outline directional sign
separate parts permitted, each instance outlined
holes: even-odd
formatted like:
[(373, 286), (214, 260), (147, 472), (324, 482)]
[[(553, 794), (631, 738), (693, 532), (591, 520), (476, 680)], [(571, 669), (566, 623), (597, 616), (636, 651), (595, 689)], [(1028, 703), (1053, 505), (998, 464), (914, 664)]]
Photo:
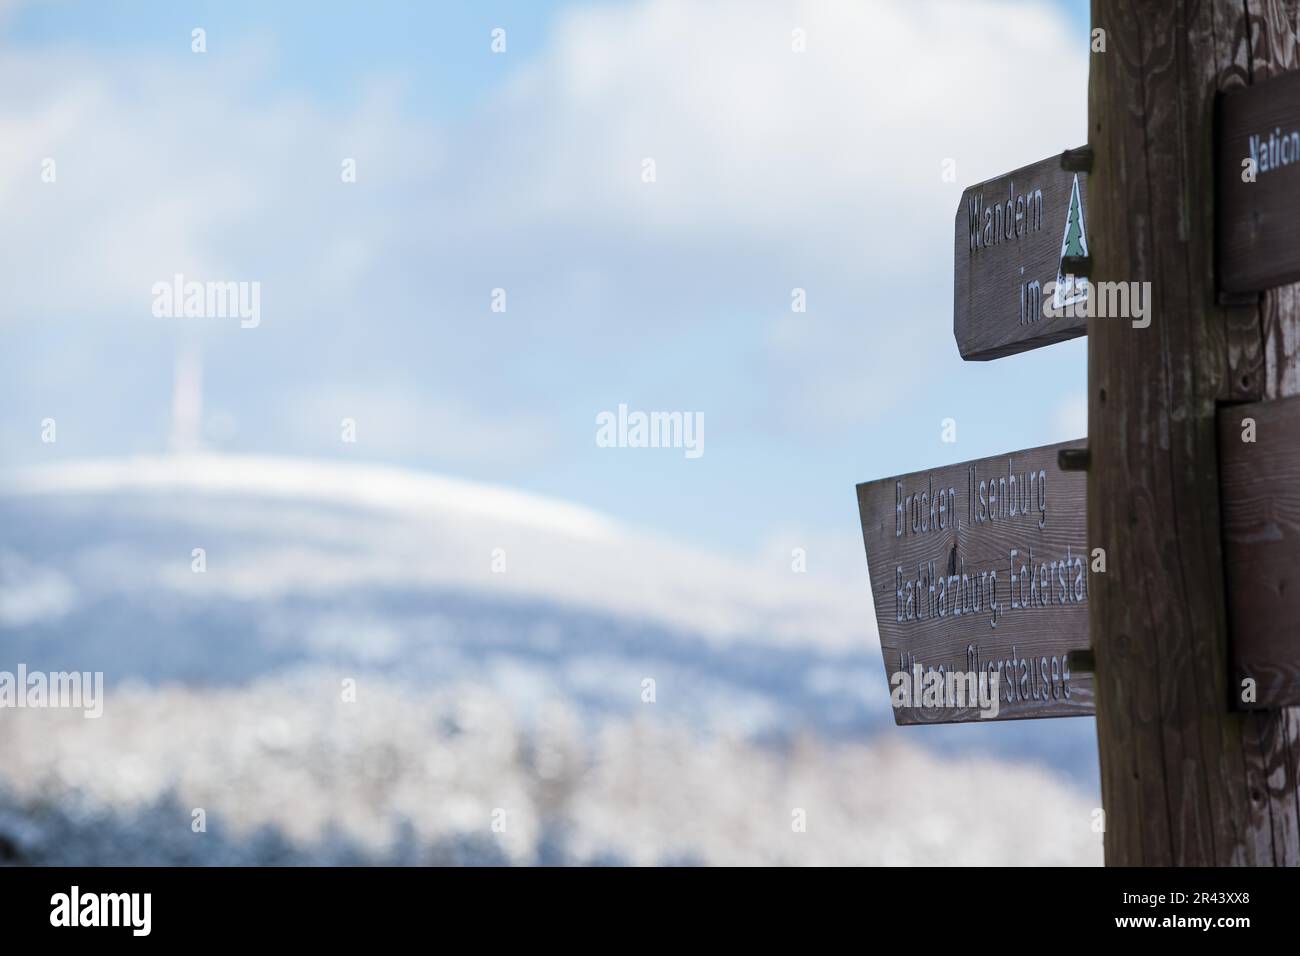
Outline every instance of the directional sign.
[(1232, 698), (1241, 709), (1300, 705), (1300, 629), (1297, 625), (1296, 597), (1300, 592), (1300, 402), (1300, 396), (1271, 401), (1222, 407), (1218, 414), (1220, 450), (1220, 497), (1233, 682)]
[[(898, 725), (1093, 714), (1092, 675), (1071, 670), (1068, 653), (1089, 648), (1087, 601), (1091, 563), (1086, 547), (1085, 474), (1058, 468), (1059, 451), (1083, 446), (1082, 439), (857, 485), (857, 494), (880, 641)], [(970, 703), (981, 678), (996, 692), (996, 708)]]
[(1218, 149), (1218, 263), (1220, 291), (1231, 293), (1251, 293), (1300, 280), (1300, 73), (1288, 73), (1255, 86), (1239, 88), (1223, 95), (1219, 104)]
[(987, 360), (1021, 352), (1086, 334), (1087, 285), (1083, 272), (1071, 264), (1089, 257), (1086, 225), (1087, 173), (1066, 171), (1061, 156), (1056, 156), (966, 189), (955, 218), (954, 299), (954, 334), (963, 360)]

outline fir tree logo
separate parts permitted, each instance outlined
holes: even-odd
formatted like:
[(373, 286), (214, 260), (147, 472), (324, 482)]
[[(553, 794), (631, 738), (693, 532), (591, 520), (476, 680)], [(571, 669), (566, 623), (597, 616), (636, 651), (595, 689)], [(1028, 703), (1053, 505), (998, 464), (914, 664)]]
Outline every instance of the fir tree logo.
[[(1059, 259), (1063, 260), (1067, 256), (1088, 256), (1088, 249), (1083, 206), (1080, 195), (1078, 174), (1073, 179), (1068, 210)], [(1087, 299), (1088, 286), (1087, 277), (1066, 276), (1058, 261), (1058, 272), (1053, 299), (1054, 308), (1060, 309)]]

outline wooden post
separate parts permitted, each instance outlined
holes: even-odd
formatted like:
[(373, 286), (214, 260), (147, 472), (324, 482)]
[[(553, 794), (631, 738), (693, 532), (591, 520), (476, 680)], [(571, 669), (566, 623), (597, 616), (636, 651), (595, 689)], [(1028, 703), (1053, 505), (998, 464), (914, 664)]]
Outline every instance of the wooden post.
[(1214, 252), (1214, 124), (1216, 92), (1300, 66), (1296, 0), (1092, 0), (1092, 26), (1105, 31), (1105, 51), (1091, 54), (1088, 135), (1094, 158), (1089, 184), (1089, 221), (1093, 282), (1151, 282), (1150, 327), (1140, 328), (1121, 318), (1092, 318), (1089, 323), (1088, 547), (1106, 549), (1106, 572), (1091, 575), (1089, 606), (1108, 865), (1300, 865), (1300, 710), (1238, 713), (1229, 676), (1215, 415), (1219, 404), (1300, 394), (1300, 287), (1289, 286), (1235, 306), (1218, 305)]

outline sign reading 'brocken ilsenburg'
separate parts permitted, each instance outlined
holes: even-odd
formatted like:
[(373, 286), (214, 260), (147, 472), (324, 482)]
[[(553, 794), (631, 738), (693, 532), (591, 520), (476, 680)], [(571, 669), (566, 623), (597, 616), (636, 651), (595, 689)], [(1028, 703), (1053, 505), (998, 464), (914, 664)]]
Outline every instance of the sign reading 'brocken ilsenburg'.
[[(898, 724), (1088, 715), (1094, 713), (1090, 674), (1070, 672), (1068, 654), (1088, 647), (1087, 601), (1090, 567), (1086, 536), (1084, 472), (1059, 470), (1058, 451), (1084, 445), (1079, 441), (1037, 448), (857, 485), (857, 494), (880, 641), (891, 692), (907, 689), (914, 698), (893, 711)], [(936, 674), (929, 687), (952, 686), (947, 674), (974, 675), (997, 692), (996, 714), (970, 699), (917, 700), (916, 676)]]
[(954, 299), (954, 334), (963, 359), (986, 360), (1014, 354), (1086, 334), (1087, 318), (1081, 306), (1087, 296), (1087, 283), (1062, 266), (1067, 257), (1082, 258), (1089, 256), (1085, 216), (1087, 174), (1065, 170), (1059, 155), (965, 189), (955, 220)]

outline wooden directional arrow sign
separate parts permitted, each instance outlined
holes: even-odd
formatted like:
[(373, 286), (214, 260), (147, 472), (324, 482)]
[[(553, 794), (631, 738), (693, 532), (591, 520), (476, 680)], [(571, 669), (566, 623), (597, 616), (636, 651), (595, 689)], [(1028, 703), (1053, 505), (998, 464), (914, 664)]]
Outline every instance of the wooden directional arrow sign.
[[(985, 675), (989, 688), (996, 688), (996, 716), (985, 706), (991, 720), (1093, 714), (1092, 674), (1070, 671), (1069, 652), (1088, 648), (1088, 603), (1090, 563), (1086, 549), (1085, 474), (1058, 468), (1058, 452), (1084, 445), (1080, 441), (1047, 446), (857, 485), (858, 501), (882, 652), (892, 695), (905, 683), (914, 695), (894, 710), (897, 724), (962, 722), (982, 719), (980, 707), (947, 694), (947, 674)], [(931, 671), (945, 684), (944, 694), (926, 699), (917, 683), (935, 685)]]
[(1219, 104), (1218, 153), (1218, 262), (1220, 291), (1231, 293), (1250, 293), (1300, 280), (1300, 73), (1288, 73), (1255, 86), (1240, 88), (1224, 94)]
[[(986, 360), (1022, 352), (1086, 334), (1085, 301), (1088, 293), (1081, 262), (1089, 256), (1086, 225), (1087, 174), (1066, 170), (1059, 155), (969, 188), (963, 193), (955, 221), (954, 333), (963, 360)], [(1045, 301), (1058, 315), (1046, 316)]]

